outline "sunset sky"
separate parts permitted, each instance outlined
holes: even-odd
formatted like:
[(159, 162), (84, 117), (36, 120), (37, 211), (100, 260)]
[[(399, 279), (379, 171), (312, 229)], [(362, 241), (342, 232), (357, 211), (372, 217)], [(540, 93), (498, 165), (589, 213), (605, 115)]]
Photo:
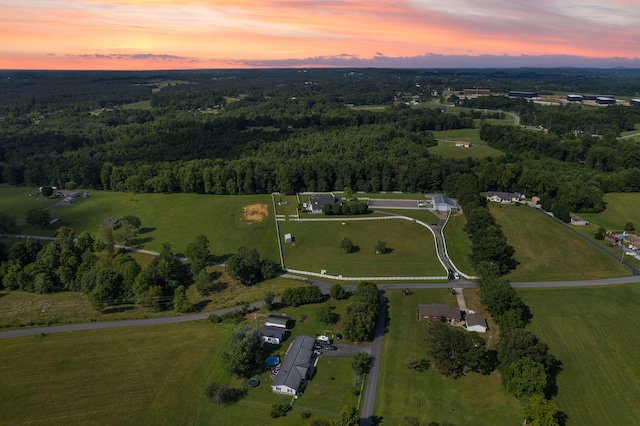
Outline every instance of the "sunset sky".
[(640, 68), (640, 0), (264, 0), (0, 0), (0, 69), (166, 69), (336, 66), (370, 67), (547, 66), (624, 66)]

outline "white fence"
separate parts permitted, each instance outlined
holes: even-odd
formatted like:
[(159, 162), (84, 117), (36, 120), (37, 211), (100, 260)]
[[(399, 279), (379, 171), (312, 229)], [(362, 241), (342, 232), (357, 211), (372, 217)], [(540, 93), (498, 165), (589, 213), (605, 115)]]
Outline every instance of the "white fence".
[(414, 276), (408, 277), (345, 277), (341, 275), (332, 275), (292, 269), (285, 268), (284, 270), (289, 273), (299, 274), (328, 279), (347, 281), (365, 281), (369, 280), (376, 281), (436, 281), (447, 280), (447, 276), (424, 276), (418, 277)]

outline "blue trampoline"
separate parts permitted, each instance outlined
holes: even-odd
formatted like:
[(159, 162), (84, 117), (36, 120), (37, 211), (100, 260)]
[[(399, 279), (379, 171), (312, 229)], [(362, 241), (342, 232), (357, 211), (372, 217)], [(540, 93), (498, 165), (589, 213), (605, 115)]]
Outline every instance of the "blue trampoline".
[(279, 364), (280, 362), (280, 360), (278, 356), (271, 356), (266, 359), (266, 363), (269, 367), (273, 367)]

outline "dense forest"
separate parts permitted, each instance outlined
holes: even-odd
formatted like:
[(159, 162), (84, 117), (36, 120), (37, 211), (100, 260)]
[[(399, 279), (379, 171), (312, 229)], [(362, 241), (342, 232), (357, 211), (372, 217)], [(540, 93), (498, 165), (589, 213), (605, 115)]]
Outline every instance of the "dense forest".
[[(518, 191), (541, 196), (550, 203), (560, 203), (573, 212), (603, 210), (603, 193), (640, 190), (640, 145), (633, 140), (617, 138), (640, 122), (640, 107), (588, 107), (580, 105), (542, 106), (523, 99), (510, 99), (504, 95), (510, 90), (530, 90), (539, 92), (609, 93), (621, 97), (640, 97), (640, 81), (636, 70), (375, 70), (212, 70), (169, 72), (0, 72), (0, 180), (15, 185), (77, 187), (136, 192), (182, 192), (226, 194), (338, 190), (348, 186), (357, 191), (443, 191), (455, 197), (490, 190)], [(437, 144), (432, 131), (480, 127), (480, 138), (505, 154), (498, 158), (449, 159), (429, 154), (427, 148)], [(449, 94), (471, 87), (489, 87), (495, 95), (459, 101), (463, 109), (448, 108)], [(484, 110), (516, 112), (525, 127), (486, 124)], [(420, 105), (431, 100), (432, 108)]]

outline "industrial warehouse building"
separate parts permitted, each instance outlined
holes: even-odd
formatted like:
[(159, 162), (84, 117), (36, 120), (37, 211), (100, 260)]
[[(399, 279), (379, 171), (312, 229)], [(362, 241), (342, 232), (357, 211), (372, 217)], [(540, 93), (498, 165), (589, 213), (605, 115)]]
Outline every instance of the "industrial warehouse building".
[(630, 105), (633, 106), (640, 106), (640, 99), (631, 99), (630, 101)]
[(529, 98), (537, 98), (538, 96), (537, 92), (519, 91), (510, 91), (508, 96), (510, 97)]
[(610, 97), (599, 97), (597, 98), (596, 99), (596, 104), (601, 105), (614, 105), (616, 104), (616, 100), (614, 98)]
[(583, 100), (583, 96), (581, 95), (567, 95), (567, 98), (566, 98), (568, 102), (582, 102)]

